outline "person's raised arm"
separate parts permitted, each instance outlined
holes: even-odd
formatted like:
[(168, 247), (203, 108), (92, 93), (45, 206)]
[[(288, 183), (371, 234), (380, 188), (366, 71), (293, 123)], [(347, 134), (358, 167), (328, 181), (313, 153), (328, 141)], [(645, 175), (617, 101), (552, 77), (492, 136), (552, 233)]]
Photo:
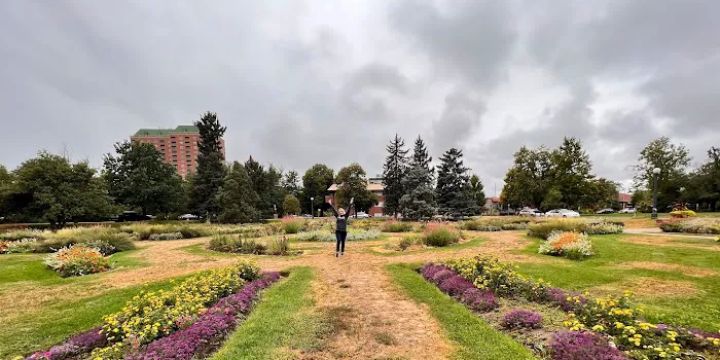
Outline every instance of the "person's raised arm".
[(336, 209), (331, 202), (332, 201), (327, 201), (326, 204), (329, 205), (330, 208), (333, 212), (335, 217), (337, 217), (339, 216), (337, 211)]
[(351, 197), (350, 203), (349, 204), (348, 209), (345, 214), (345, 217), (346, 219), (349, 218), (350, 215), (354, 206), (354, 197)]

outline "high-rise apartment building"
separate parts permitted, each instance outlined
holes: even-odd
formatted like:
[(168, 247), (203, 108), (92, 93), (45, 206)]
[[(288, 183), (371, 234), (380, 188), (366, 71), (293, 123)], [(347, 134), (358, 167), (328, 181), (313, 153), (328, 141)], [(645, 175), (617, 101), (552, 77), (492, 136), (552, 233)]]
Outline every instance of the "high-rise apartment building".
[[(163, 154), (165, 162), (175, 167), (179, 175), (184, 178), (194, 173), (197, 167), (198, 147), (198, 143), (200, 139), (199, 131), (196, 126), (188, 125), (182, 125), (172, 129), (139, 129), (131, 138), (131, 140), (154, 145), (157, 150)], [(221, 152), (225, 157), (225, 148), (224, 140), (221, 140)]]

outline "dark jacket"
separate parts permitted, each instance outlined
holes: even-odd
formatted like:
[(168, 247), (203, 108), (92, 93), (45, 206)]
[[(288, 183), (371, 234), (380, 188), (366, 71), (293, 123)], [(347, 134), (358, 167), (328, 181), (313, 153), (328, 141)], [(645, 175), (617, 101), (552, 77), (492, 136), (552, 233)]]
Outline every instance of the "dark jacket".
[(329, 204), (336, 218), (336, 231), (341, 232), (347, 232), (347, 225), (351, 210), (353, 206), (353, 204), (350, 205), (344, 216), (340, 216), (338, 212), (335, 207), (331, 204)]

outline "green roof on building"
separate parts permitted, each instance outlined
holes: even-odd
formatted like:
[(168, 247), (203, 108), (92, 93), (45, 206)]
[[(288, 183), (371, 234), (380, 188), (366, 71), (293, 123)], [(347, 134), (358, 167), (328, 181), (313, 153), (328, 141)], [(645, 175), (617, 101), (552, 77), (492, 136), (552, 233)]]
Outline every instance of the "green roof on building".
[(181, 125), (173, 129), (139, 129), (133, 136), (163, 136), (172, 134), (183, 133), (200, 133), (197, 127), (193, 125)]

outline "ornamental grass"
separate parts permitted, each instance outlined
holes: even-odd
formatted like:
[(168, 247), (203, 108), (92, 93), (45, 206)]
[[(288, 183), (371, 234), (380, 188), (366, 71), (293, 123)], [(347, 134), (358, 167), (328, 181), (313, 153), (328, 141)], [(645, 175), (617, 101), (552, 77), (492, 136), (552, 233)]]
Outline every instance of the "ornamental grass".
[(46, 265), (58, 273), (61, 277), (79, 276), (102, 272), (110, 269), (110, 265), (108, 261), (97, 249), (81, 245), (76, 245), (60, 249), (58, 252), (48, 255), (44, 261)]
[(462, 239), (462, 235), (460, 231), (451, 226), (446, 224), (431, 223), (426, 225), (422, 235), (422, 241), (426, 246), (439, 247), (443, 247), (458, 243)]

